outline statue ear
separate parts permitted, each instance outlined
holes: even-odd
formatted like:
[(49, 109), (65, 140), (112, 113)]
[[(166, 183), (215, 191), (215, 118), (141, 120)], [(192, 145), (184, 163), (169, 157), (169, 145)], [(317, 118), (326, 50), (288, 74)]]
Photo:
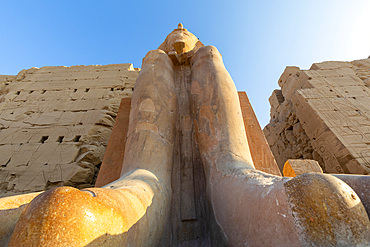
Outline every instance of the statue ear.
[(198, 40), (193, 49), (193, 52), (195, 52), (200, 48), (204, 46), (204, 44), (200, 41)]
[(166, 49), (167, 51), (167, 39), (157, 48), (164, 51), (167, 53)]
[(195, 46), (196, 50), (199, 49), (199, 48), (204, 46), (204, 44), (200, 41), (198, 40)]

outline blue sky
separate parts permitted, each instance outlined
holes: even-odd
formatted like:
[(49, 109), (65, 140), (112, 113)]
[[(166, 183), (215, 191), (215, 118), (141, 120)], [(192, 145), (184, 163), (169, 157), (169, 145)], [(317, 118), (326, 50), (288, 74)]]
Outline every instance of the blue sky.
[(180, 21), (205, 44), (216, 46), (222, 54), (226, 66), (234, 80), (239, 91), (246, 91), (262, 127), (268, 123), (270, 110), (268, 99), (274, 89), (278, 88), (277, 81), (286, 66), (298, 66), (302, 69), (308, 69), (312, 63), (331, 60), (344, 61), (367, 58), (370, 54), (370, 1), (365, 0), (279, 1), (265, 0), (245, 1), (134, 1), (102, 1), (88, 1), (70, 0), (58, 1), (0, 0), (0, 74), (17, 74), (20, 70), (34, 67), (126, 63), (133, 63), (135, 67), (141, 67), (141, 60), (149, 50), (157, 48)]

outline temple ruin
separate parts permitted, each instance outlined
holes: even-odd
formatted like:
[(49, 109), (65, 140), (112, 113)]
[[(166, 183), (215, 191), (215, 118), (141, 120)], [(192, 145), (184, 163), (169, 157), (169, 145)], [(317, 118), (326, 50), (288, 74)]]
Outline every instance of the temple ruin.
[(23, 70), (16, 76), (0, 76), (0, 246), (292, 246), (367, 246), (370, 242), (370, 198), (367, 192), (370, 186), (369, 175), (369, 97), (370, 59), (348, 62), (326, 62), (313, 65), (309, 71), (289, 66), (278, 81), (283, 90), (275, 90), (270, 98), (271, 110), (271, 121), (262, 132), (246, 93), (237, 91), (216, 47), (205, 45), (180, 24), (156, 50), (149, 51), (143, 60), (142, 69), (135, 69), (130, 63), (98, 66), (46, 67)]
[(279, 80), (280, 90), (275, 90), (269, 99), (271, 106), (271, 119), (269, 124), (263, 129), (281, 171), (286, 159), (312, 159), (317, 160), (325, 173), (369, 174), (370, 168), (370, 58), (351, 62), (326, 62), (313, 64), (310, 70), (301, 70), (297, 67), (287, 67)]
[(94, 186), (99, 167), (102, 161), (119, 106), (122, 98), (131, 97), (133, 89), (139, 70), (133, 68), (131, 64), (114, 64), (116, 65), (98, 66), (46, 67), (23, 70), (16, 76), (1, 76), (0, 130), (0, 197), (45, 190), (59, 186), (68, 185), (81, 188)]

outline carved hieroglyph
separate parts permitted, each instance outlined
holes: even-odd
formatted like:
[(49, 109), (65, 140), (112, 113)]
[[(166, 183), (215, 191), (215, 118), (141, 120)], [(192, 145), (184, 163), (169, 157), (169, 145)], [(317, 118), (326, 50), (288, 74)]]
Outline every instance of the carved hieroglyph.
[(370, 222), (360, 199), (347, 184), (329, 175), (319, 174), (304, 174), (291, 179), (268, 174), (255, 169), (250, 153), (235, 85), (224, 66), (221, 55), (215, 47), (202, 45), (193, 35), (179, 25), (166, 39), (159, 49), (151, 51), (144, 57), (142, 69), (136, 83), (133, 96), (122, 173), (118, 180), (104, 187), (81, 190), (69, 187), (62, 187), (42, 193), (29, 203), (20, 217), (9, 242), (9, 246), (37, 245), (62, 246), (214, 246), (322, 246), (326, 245), (343, 246), (368, 244), (370, 236)]
[(271, 120), (264, 130), (272, 151), (281, 169), (287, 159), (303, 158), (318, 160), (324, 172), (331, 173), (362, 174), (366, 175), (370, 173), (370, 59), (363, 59), (350, 62), (338, 62), (332, 61), (313, 64), (309, 70), (301, 70), (297, 67), (287, 67), (279, 80), (280, 90), (275, 90), (270, 98), (271, 110)]
[(94, 177), (102, 160), (115, 118), (121, 98), (131, 97), (133, 87), (139, 71), (133, 68), (132, 64), (116, 64), (112, 65), (70, 66), (33, 68), (21, 71), (17, 76), (0, 76), (0, 85), (3, 86), (0, 91), (0, 197), (45, 190), (65, 185), (73, 186), (79, 188), (92, 187), (94, 183)]

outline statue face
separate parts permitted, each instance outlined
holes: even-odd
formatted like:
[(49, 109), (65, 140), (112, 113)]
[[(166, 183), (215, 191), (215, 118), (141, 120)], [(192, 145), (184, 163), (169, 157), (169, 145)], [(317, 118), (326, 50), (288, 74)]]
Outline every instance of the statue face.
[(169, 47), (171, 51), (175, 50), (177, 54), (185, 53), (191, 51), (195, 47), (198, 40), (193, 34), (183, 29), (181, 30), (176, 30), (171, 33), (167, 38), (168, 49)]
[(199, 42), (197, 37), (185, 29), (181, 28), (177, 28), (179, 29), (176, 29), (167, 36), (166, 39), (159, 48), (160, 49), (161, 49), (167, 53), (174, 51), (178, 54), (180, 54), (188, 52), (192, 50), (196, 47), (198, 42)]

